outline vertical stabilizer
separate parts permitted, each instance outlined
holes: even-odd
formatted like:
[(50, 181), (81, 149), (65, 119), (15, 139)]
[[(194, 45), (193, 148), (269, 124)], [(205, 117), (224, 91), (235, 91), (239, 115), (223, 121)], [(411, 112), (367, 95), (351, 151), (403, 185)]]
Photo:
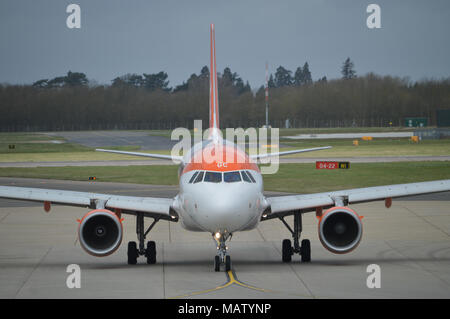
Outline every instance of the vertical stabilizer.
[(219, 128), (219, 116), (218, 93), (218, 89), (217, 76), (216, 63), (215, 40), (215, 35), (214, 24), (211, 24), (210, 29), (210, 53), (211, 57), (210, 58), (210, 100), (209, 105), (210, 109), (209, 116), (210, 135), (214, 135)]

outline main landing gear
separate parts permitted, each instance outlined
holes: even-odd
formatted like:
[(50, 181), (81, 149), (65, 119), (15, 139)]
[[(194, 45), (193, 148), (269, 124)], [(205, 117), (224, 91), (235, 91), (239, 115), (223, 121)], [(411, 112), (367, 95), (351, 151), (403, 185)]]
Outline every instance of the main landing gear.
[(144, 233), (144, 217), (143, 213), (137, 213), (136, 218), (136, 231), (139, 243), (139, 249), (137, 246), (136, 242), (129, 242), (128, 245), (127, 256), (128, 254), (128, 264), (137, 264), (137, 257), (144, 255), (146, 258), (148, 264), (156, 264), (156, 246), (154, 241), (148, 241), (145, 249), (145, 240), (147, 235), (154, 226), (160, 219), (155, 218), (152, 224), (148, 228)]
[(293, 217), (294, 215), (294, 230), (290, 227), (284, 219), (284, 217), (279, 217), (282, 222), (288, 229), (291, 233), (294, 241), (294, 245), (292, 248), (291, 240), (285, 238), (282, 243), (282, 262), (291, 262), (293, 253), (297, 253), (300, 254), (302, 262), (311, 262), (311, 251), (310, 242), (307, 238), (302, 240), (300, 246), (299, 241), (300, 235), (302, 231), (302, 218), (301, 211), (295, 211)]
[(225, 268), (226, 273), (227, 272), (231, 270), (231, 258), (227, 253), (227, 247), (225, 243), (228, 239), (232, 237), (232, 234), (226, 233), (222, 234), (218, 232), (214, 234), (213, 235), (215, 242), (216, 240), (217, 250), (217, 255), (215, 256), (214, 263), (214, 268), (216, 272), (220, 271), (220, 268), (221, 264), (224, 264)]

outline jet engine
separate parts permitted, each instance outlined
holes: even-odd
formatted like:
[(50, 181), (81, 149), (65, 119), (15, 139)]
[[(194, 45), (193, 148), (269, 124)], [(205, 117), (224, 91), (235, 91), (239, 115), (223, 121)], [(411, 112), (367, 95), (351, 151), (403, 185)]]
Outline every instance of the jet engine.
[(362, 226), (361, 217), (353, 210), (347, 207), (334, 207), (329, 209), (321, 216), (318, 227), (319, 234), (319, 238), (323, 246), (330, 251), (337, 254), (342, 254), (350, 252), (358, 246), (362, 236)]
[(116, 251), (121, 244), (123, 232), (122, 222), (116, 214), (111, 211), (104, 209), (97, 209), (86, 213), (80, 222), (78, 234), (82, 248), (88, 253), (97, 257), (101, 257), (109, 255)]

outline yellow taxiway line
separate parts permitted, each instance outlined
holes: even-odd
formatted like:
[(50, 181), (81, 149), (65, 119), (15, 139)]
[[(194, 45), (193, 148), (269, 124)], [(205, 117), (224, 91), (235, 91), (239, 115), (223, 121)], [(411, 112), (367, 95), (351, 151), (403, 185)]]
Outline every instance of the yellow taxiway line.
[(248, 285), (238, 280), (232, 270), (231, 270), (226, 273), (227, 275), (227, 282), (224, 284), (211, 289), (204, 290), (190, 293), (170, 298), (168, 299), (173, 299), (184, 298), (208, 293), (220, 290), (225, 288), (234, 284), (237, 285), (250, 289), (262, 292), (272, 292), (269, 290)]

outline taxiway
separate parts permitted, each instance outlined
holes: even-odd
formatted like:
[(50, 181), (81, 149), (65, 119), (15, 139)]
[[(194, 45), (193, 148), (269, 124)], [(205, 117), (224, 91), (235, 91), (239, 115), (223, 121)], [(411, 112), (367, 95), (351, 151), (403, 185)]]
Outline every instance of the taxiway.
[[(391, 209), (385, 209), (383, 201), (351, 206), (363, 216), (364, 233), (361, 245), (353, 252), (346, 255), (333, 255), (323, 248), (317, 236), (317, 221), (314, 214), (305, 214), (302, 238), (310, 238), (312, 247), (312, 263), (301, 263), (297, 255), (289, 264), (281, 263), (281, 240), (291, 236), (279, 220), (272, 220), (263, 223), (255, 230), (235, 234), (228, 246), (233, 264), (232, 273), (214, 272), (213, 265), (215, 246), (210, 234), (184, 231), (177, 223), (159, 222), (150, 233), (150, 238), (157, 243), (157, 265), (147, 265), (142, 257), (134, 266), (126, 264), (126, 242), (136, 239), (134, 218), (125, 215), (124, 226), (125, 233), (121, 247), (111, 256), (98, 258), (85, 254), (77, 240), (77, 219), (84, 215), (89, 209), (53, 206), (50, 213), (45, 213), (40, 204), (5, 200), (0, 200), (0, 298), (450, 298), (450, 192), (394, 201)], [(77, 182), (0, 178), (0, 185), (9, 185), (67, 189), (130, 195), (155, 196), (174, 196), (178, 189), (174, 186), (165, 186), (88, 182)], [(67, 268), (71, 264), (78, 264), (81, 269), (81, 289), (66, 287)], [(378, 264), (381, 269), (381, 288), (369, 289), (366, 284), (369, 264)]]

